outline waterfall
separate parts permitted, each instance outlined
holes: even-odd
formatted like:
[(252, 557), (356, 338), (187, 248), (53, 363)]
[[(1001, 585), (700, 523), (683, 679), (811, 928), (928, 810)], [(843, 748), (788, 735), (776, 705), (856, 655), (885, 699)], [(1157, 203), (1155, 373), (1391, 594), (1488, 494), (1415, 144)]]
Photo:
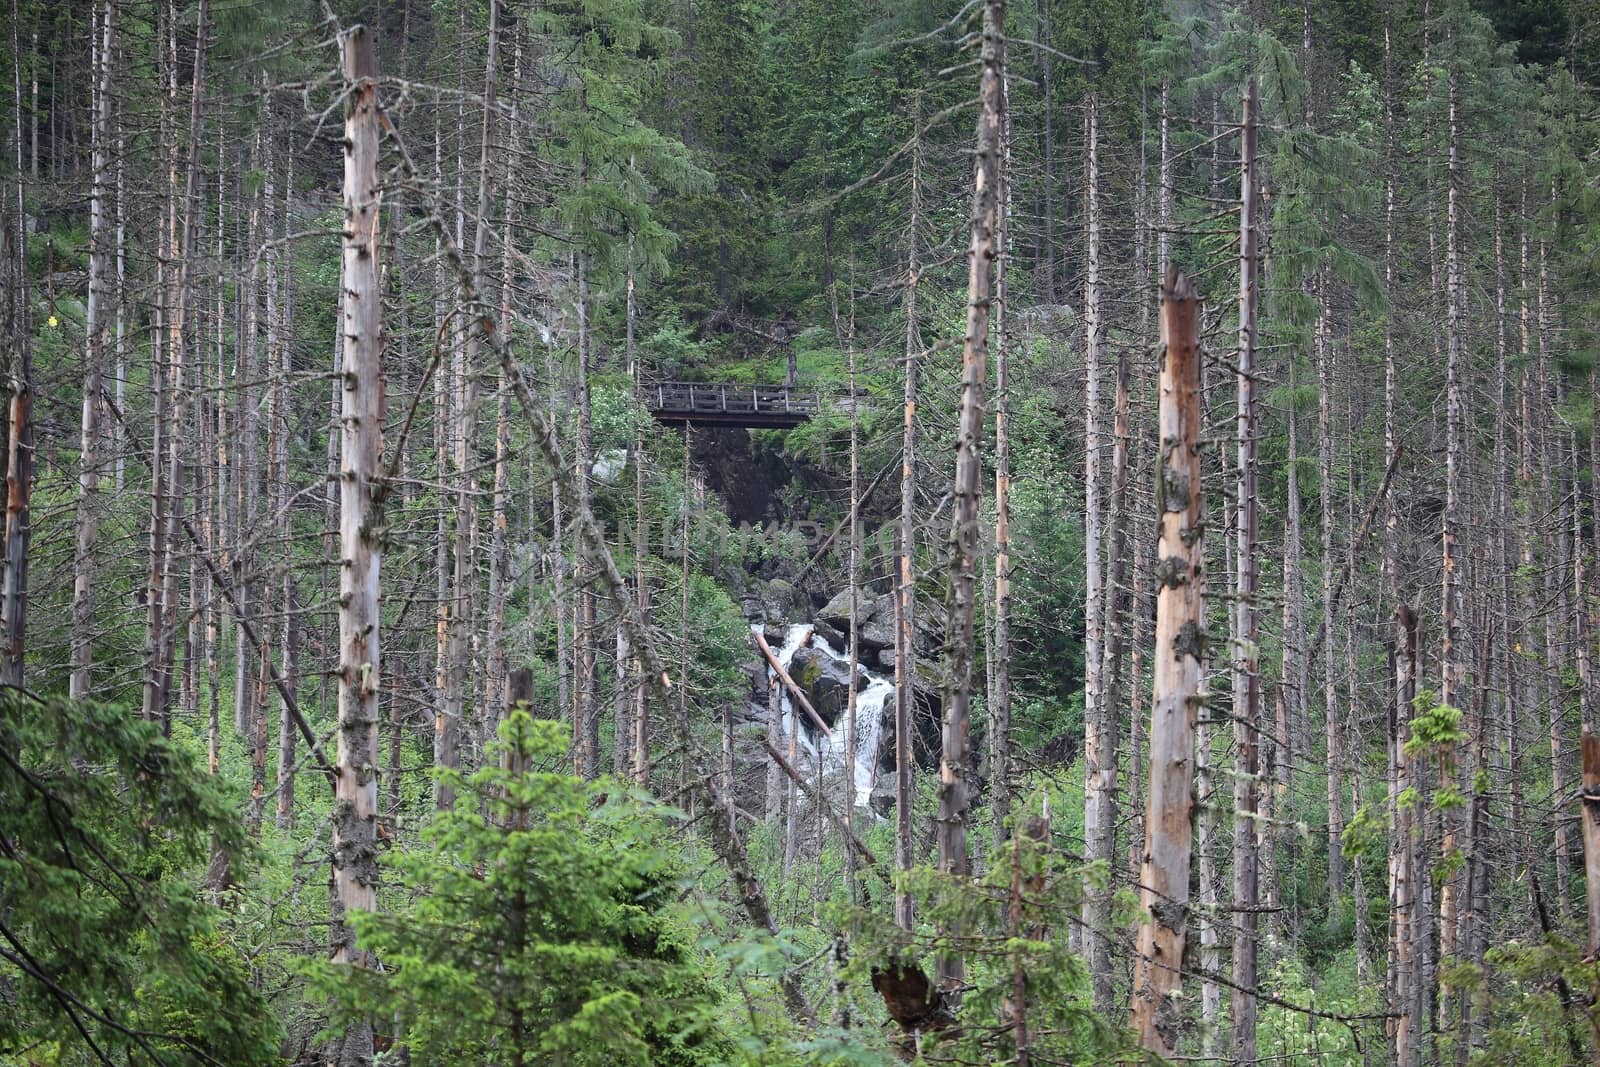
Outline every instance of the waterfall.
[[(883, 723), (883, 709), (895, 690), (893, 682), (860, 664), (856, 693), (856, 759), (852, 769), (857, 807), (866, 807), (876, 780)], [(787, 732), (798, 730), (799, 747), (814, 760), (819, 760), (824, 771), (842, 770), (847, 743), (847, 715), (841, 714), (834, 726), (833, 737), (818, 737), (808, 716), (798, 715), (787, 689), (769, 665), (768, 684), (780, 687), (783, 728)], [(782, 643), (773, 653), (788, 672), (796, 652), (809, 642), (813, 648), (848, 670), (848, 657), (816, 633), (811, 623), (789, 625)]]

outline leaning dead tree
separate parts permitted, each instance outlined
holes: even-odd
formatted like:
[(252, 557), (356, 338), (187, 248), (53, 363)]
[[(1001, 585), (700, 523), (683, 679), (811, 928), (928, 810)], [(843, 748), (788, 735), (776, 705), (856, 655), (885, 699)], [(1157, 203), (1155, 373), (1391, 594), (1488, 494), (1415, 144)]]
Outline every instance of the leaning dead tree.
[[(333, 815), (333, 963), (373, 967), (373, 953), (358, 946), (345, 915), (375, 909), (378, 878), (376, 843), (378, 693), (380, 688), (379, 599), (381, 555), (377, 498), (381, 490), (382, 429), (385, 405), (381, 275), (379, 262), (381, 205), (377, 171), (380, 132), (376, 62), (372, 39), (359, 25), (343, 36), (344, 73), (350, 89), (346, 107), (341, 322), (343, 366), (341, 414), (338, 715), (336, 800)], [(372, 1062), (372, 1034), (365, 1023), (347, 1029), (333, 1062), (340, 1067), (364, 1067)]]
[(1140, 872), (1140, 920), (1134, 965), (1130, 1020), (1142, 1048), (1165, 1057), (1173, 1056), (1180, 1027), (1178, 999), (1189, 899), (1194, 729), (1201, 682), (1204, 635), (1201, 468), (1197, 446), (1201, 432), (1197, 330), (1198, 296), (1190, 280), (1170, 266), (1161, 295), (1160, 327), (1164, 356), (1159, 395), (1159, 466), (1156, 486), (1159, 535), (1156, 570), (1157, 598), (1156, 643), (1152, 664), (1153, 694), (1149, 736), (1150, 763), (1145, 824), (1146, 840)]

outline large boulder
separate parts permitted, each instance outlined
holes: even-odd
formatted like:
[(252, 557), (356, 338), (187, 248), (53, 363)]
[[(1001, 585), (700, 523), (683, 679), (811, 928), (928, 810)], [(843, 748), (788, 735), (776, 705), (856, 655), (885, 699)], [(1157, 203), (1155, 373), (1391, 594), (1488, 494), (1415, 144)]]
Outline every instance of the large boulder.
[[(872, 653), (893, 649), (895, 645), (895, 598), (893, 592), (875, 595), (862, 594), (859, 599), (859, 641), (865, 658), (871, 658)], [(919, 600), (916, 606), (914, 644), (920, 656), (936, 655), (942, 640), (943, 607), (931, 601)], [(835, 595), (817, 614), (818, 622), (847, 637), (851, 627), (850, 592), (848, 587)]]
[[(812, 646), (805, 646), (796, 651), (788, 669), (791, 677), (802, 690), (818, 714), (831, 727), (844, 716), (848, 707), (851, 688), (849, 665)], [(869, 681), (864, 671), (858, 667), (856, 675), (858, 690), (865, 688)]]
[(768, 579), (750, 578), (738, 595), (741, 613), (747, 620), (764, 625), (769, 633), (776, 631), (780, 636), (787, 624), (803, 621), (809, 609), (809, 596), (786, 578), (776, 577)]

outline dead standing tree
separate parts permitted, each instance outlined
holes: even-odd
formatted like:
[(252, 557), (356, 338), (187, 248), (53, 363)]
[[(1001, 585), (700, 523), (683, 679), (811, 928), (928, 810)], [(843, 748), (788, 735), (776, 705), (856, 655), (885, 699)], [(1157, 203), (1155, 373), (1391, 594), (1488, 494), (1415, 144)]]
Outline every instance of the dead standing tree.
[(1156, 568), (1157, 594), (1156, 644), (1152, 662), (1153, 698), (1149, 735), (1150, 765), (1145, 823), (1147, 835), (1140, 875), (1140, 922), (1134, 965), (1130, 1020), (1142, 1048), (1168, 1058), (1175, 1052), (1180, 1012), (1174, 994), (1180, 985), (1189, 901), (1194, 730), (1201, 683), (1204, 636), (1201, 470), (1198, 449), (1201, 428), (1199, 403), (1198, 296), (1191, 282), (1171, 266), (1161, 296), (1161, 336), (1164, 352), (1159, 395), (1160, 464), (1156, 489), (1160, 528)]
[[(987, 0), (983, 16), (977, 145), (968, 257), (969, 273), (968, 303), (962, 364), (961, 393), (950, 561), (951, 601), (946, 647), (948, 693), (944, 708), (937, 825), (939, 870), (947, 875), (964, 876), (970, 871), (966, 836), (969, 799), (967, 781), (974, 636), (975, 582), (979, 526), (980, 454), (983, 433), (984, 389), (997, 243), (1001, 139), (1004, 117), (1003, 87), (1005, 0)], [(938, 985), (947, 991), (961, 986), (964, 974), (963, 959), (953, 951), (940, 957)]]
[[(364, 28), (356, 27), (343, 36), (344, 72), (350, 87), (346, 110), (341, 328), (343, 351), (340, 494), (340, 646), (336, 801), (333, 816), (333, 963), (372, 967), (373, 953), (358, 946), (344, 917), (353, 911), (374, 911), (378, 878), (376, 843), (378, 694), (379, 690), (379, 579), (382, 553), (378, 509), (384, 409), (382, 298), (378, 257), (381, 199), (377, 173), (380, 131), (374, 47)], [(339, 1067), (361, 1067), (372, 1062), (371, 1027), (358, 1023), (347, 1030), (333, 1060)]]

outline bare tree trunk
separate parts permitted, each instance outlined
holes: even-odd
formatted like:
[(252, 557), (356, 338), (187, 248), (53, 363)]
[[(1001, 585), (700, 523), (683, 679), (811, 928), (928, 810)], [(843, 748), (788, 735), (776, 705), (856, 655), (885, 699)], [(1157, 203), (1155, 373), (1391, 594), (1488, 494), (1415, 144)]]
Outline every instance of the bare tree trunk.
[[(1111, 863), (1114, 854), (1117, 757), (1117, 716), (1107, 705), (1103, 689), (1105, 592), (1101, 551), (1103, 500), (1101, 479), (1103, 440), (1101, 392), (1101, 351), (1102, 347), (1100, 117), (1099, 96), (1091, 93), (1086, 100), (1085, 131), (1087, 150), (1087, 256), (1084, 288), (1085, 348), (1085, 508), (1084, 535), (1086, 566), (1085, 621), (1085, 817), (1085, 854), (1089, 862)], [(1109, 889), (1087, 894), (1083, 910), (1083, 948), (1098, 1010), (1109, 1014), (1112, 998), (1109, 928)]]
[[(199, 207), (198, 187), (209, 11), (209, 0), (199, 0), (196, 9), (196, 38), (191, 86), (187, 169), (181, 212), (175, 203), (169, 221), (169, 246), (177, 262), (176, 275), (167, 293), (166, 347), (163, 377), (170, 396), (165, 481), (153, 492), (151, 574), (148, 596), (146, 647), (149, 653), (143, 697), (143, 716), (148, 720), (160, 720), (168, 730), (176, 633), (177, 589), (176, 542), (182, 508), (185, 441), (183, 430), (185, 407), (184, 365), (194, 246)], [(152, 448), (152, 464), (163, 462), (159, 449)], [(176, 196), (176, 174), (168, 176)], [(168, 156), (176, 167), (176, 147)]]
[[(1543, 611), (1545, 655), (1545, 681), (1552, 796), (1564, 796), (1568, 781), (1568, 755), (1565, 738), (1560, 642), (1561, 611), (1555, 609), (1559, 601), (1559, 579), (1551, 572), (1565, 565), (1566, 526), (1562, 518), (1564, 492), (1557, 493), (1552, 481), (1551, 433), (1549, 403), (1552, 375), (1549, 354), (1549, 315), (1547, 298), (1548, 246), (1542, 239), (1539, 243), (1539, 263), (1537, 289), (1537, 418), (1540, 425), (1538, 459), (1542, 512), (1553, 515), (1558, 530), (1550, 541), (1555, 548), (1556, 566), (1543, 568), (1543, 599), (1552, 609)], [(1569, 919), (1572, 881), (1569, 821), (1557, 811), (1553, 813), (1552, 839), (1555, 863), (1557, 912), (1562, 921)]]
[[(126, 232), (127, 224), (124, 138), (119, 114), (116, 133), (115, 158), (115, 209), (116, 213), (115, 234), (116, 312), (115, 331), (115, 402), (119, 411), (125, 411), (127, 340)], [(125, 490), (127, 435), (126, 427), (118, 420), (115, 432), (115, 486), (119, 494)]]
[[(846, 882), (852, 904), (860, 902), (860, 888), (857, 878), (857, 855), (847, 842), (855, 838), (855, 810), (857, 802), (855, 775), (858, 756), (858, 691), (860, 687), (861, 623), (860, 615), (862, 546), (861, 541), (860, 434), (857, 388), (857, 355), (855, 345), (855, 286), (854, 263), (852, 258), (850, 270), (850, 296), (848, 324), (844, 331), (849, 395), (849, 528), (848, 577), (850, 608), (850, 628), (847, 654), (849, 683), (846, 711), (843, 795), (843, 818)], [(818, 805), (826, 806), (819, 790)], [(837, 941), (836, 950), (842, 951), (843, 941)]]
[[(1103, 677), (1105, 681), (1105, 705), (1114, 728), (1109, 739), (1121, 743), (1115, 729), (1123, 715), (1124, 694), (1135, 691), (1137, 675), (1128, 683), (1124, 675), (1130, 608), (1134, 600), (1131, 589), (1128, 531), (1132, 502), (1129, 491), (1131, 364), (1129, 348), (1125, 343), (1118, 350), (1114, 410), (1114, 433), (1107, 584), (1109, 592)], [(1114, 879), (1096, 901), (1098, 926), (1094, 928), (1106, 939), (1104, 947), (1108, 954), (1102, 983), (1096, 987), (1097, 1011), (1109, 1019), (1115, 1010), (1115, 959), (1109, 955), (1115, 933), (1110, 921)], [(1130, 758), (1131, 775), (1136, 776), (1139, 754), (1137, 738), (1137, 716), (1129, 716), (1135, 739)], [(1106, 857), (1112, 876), (1118, 868), (1115, 834), (1111, 833), (1111, 850)], [(1113, 777), (1119, 761), (1111, 760)], [(1114, 793), (1110, 807), (1116, 808)], [(1133, 810), (1131, 802), (1124, 809)]]
[[(28, 328), (20, 310), (13, 324), (19, 338), (11, 369), (8, 450), (6, 474), (6, 512), (4, 528), (4, 570), (0, 585), (0, 629), (4, 634), (4, 645), (0, 655), (0, 680), (17, 688), (24, 685), (25, 626), (28, 595), (28, 549), (31, 532), (30, 507), (34, 461), (34, 436), (31, 383), (31, 345), (26, 338)], [(22, 269), (25, 273), (25, 250)]]
[[(479, 345), (476, 332), (469, 331), (461, 352), (461, 371), (457, 384), (455, 466), (457, 489), (447, 652), (446, 691), (436, 736), (440, 743), (435, 764), (449, 768), (459, 767), (461, 737), (467, 733), (467, 677), (471, 664), (471, 638), (478, 535), (476, 465)], [(492, 196), (491, 161), (494, 148), (494, 122), (499, 56), (499, 3), (490, 0), (475, 226), (471, 265), (480, 293), (490, 225), (489, 213)], [(441, 782), (435, 792), (436, 807), (445, 809), (454, 803), (453, 789)]]
[[(291, 709), (285, 704), (279, 719), (278, 758), (275, 823), (278, 828), (285, 829), (294, 826), (297, 732)], [(299, 663), (300, 637), (303, 626), (291, 571), (286, 566), (282, 586), (283, 619), (283, 663), (289, 689), (297, 693), (300, 679)]]
[[(1005, 0), (986, 0), (983, 19), (977, 143), (968, 263), (968, 302), (962, 364), (961, 393), (950, 561), (951, 598), (946, 643), (947, 679), (940, 772), (938, 830), (939, 869), (948, 875), (965, 876), (971, 870), (966, 837), (969, 800), (967, 785), (975, 612), (974, 581), (977, 565), (980, 477), (985, 375), (988, 353), (1000, 177), (1000, 153), (1004, 120)], [(964, 959), (952, 952), (939, 958), (939, 985), (948, 991), (960, 987), (964, 978)]]
[(987, 740), (993, 841), (996, 852), (1007, 837), (1012, 803), (1011, 600), (1010, 489), (1011, 467), (1009, 354), (1007, 348), (1009, 229), (1011, 206), (1011, 135), (1009, 105), (1009, 77), (1002, 80), (1002, 106), (1006, 108), (1002, 129), (1002, 156), (996, 242), (995, 282), (997, 301), (993, 316), (995, 379), (995, 548), (993, 564), (993, 642), (987, 659), (993, 682), (989, 698), (989, 731)]
[[(341, 283), (345, 296), (342, 311), (344, 360), (340, 488), (341, 503), (339, 711), (336, 800), (333, 818), (333, 964), (369, 968), (376, 964), (372, 952), (359, 946), (344, 919), (350, 912), (374, 910), (379, 876), (376, 847), (378, 693), (380, 689), (379, 595), (382, 548), (376, 532), (375, 496), (379, 491), (385, 397), (378, 229), (381, 209), (378, 197), (379, 118), (376, 62), (372, 40), (359, 26), (343, 35), (344, 75), (349, 87), (345, 128), (344, 220)], [(373, 1059), (371, 1026), (363, 1021), (347, 1028), (331, 1061), (341, 1067), (366, 1067)]]
[(1036, 43), (1042, 42), (1044, 46), (1037, 49), (1041, 65), (1042, 122), (1041, 139), (1042, 143), (1043, 239), (1044, 244), (1041, 268), (1044, 302), (1053, 305), (1057, 302), (1056, 275), (1055, 209), (1054, 202), (1056, 176), (1055, 167), (1054, 138), (1053, 67), (1054, 49), (1051, 43), (1051, 1), (1035, 0), (1036, 20)]
[(1236, 570), (1232, 664), (1232, 705), (1235, 743), (1233, 873), (1233, 933), (1230, 1060), (1235, 1064), (1253, 1064), (1256, 1057), (1256, 1004), (1259, 879), (1256, 841), (1260, 783), (1258, 745), (1260, 732), (1259, 625), (1256, 608), (1258, 512), (1257, 425), (1255, 396), (1257, 287), (1256, 200), (1256, 83), (1251, 78), (1245, 91), (1241, 136), (1239, 328), (1237, 390)]
[(86, 340), (79, 463), (79, 493), (74, 562), (74, 584), (71, 617), (69, 696), (73, 699), (86, 699), (92, 687), (94, 612), (94, 586), (100, 503), (99, 499), (102, 377), (105, 365), (107, 334), (107, 309), (112, 297), (112, 240), (109, 217), (111, 126), (111, 79), (115, 5), (107, 0), (94, 37), (94, 90), (92, 140), (92, 174), (89, 282), (85, 327)]
[[(645, 499), (645, 420), (640, 414), (644, 407), (642, 399), (644, 384), (643, 368), (636, 346), (637, 301), (636, 294), (635, 236), (630, 232), (627, 251), (625, 355), (636, 398), (636, 408), (633, 434), (635, 547), (635, 592), (641, 613), (648, 622), (651, 592), (645, 562), (649, 552), (646, 534)], [(631, 749), (630, 772), (633, 780), (643, 788), (648, 788), (650, 775), (649, 739), (650, 735), (648, 681), (643, 675), (642, 662), (636, 655), (632, 661), (633, 706), (632, 711), (632, 733), (627, 742)], [(773, 791), (769, 785), (769, 798)]]
[[(895, 606), (895, 742), (896, 792), (895, 837), (896, 871), (903, 872), (914, 866), (913, 818), (914, 766), (915, 657), (914, 636), (916, 535), (914, 509), (916, 485), (915, 428), (918, 365), (922, 348), (917, 319), (917, 296), (922, 195), (921, 93), (913, 92), (910, 203), (904, 316), (902, 463), (900, 486), (900, 510), (897, 536), (899, 551)], [(896, 926), (908, 931), (914, 928), (913, 902), (908, 892), (898, 880), (894, 901)]]
[[(596, 705), (596, 656), (595, 647), (596, 606), (587, 571), (580, 555), (576, 557), (573, 577), (575, 598), (573, 696), (573, 741), (575, 769), (587, 779), (598, 775), (598, 711)], [(580, 250), (577, 255), (578, 307), (578, 391), (575, 469), (578, 484), (584, 488), (586, 507), (590, 493), (591, 437), (591, 398), (590, 394), (591, 350), (589, 262), (586, 251)], [(580, 170), (580, 181), (587, 180), (588, 164), (586, 157)]]
[[(1085, 594), (1085, 715), (1085, 848), (1088, 861), (1107, 859), (1106, 830), (1113, 827), (1110, 799), (1115, 786), (1114, 745), (1108, 753), (1105, 734), (1110, 727), (1103, 697), (1103, 636), (1102, 497), (1101, 346), (1099, 100), (1091, 93), (1085, 101), (1087, 251), (1083, 295), (1085, 330), (1085, 398), (1084, 539), (1086, 575)], [(1104, 953), (1096, 953), (1092, 943), (1098, 932), (1092, 924), (1093, 898), (1085, 903), (1085, 957), (1092, 977), (1106, 971)]]
[(1591, 960), (1600, 958), (1600, 738), (1587, 732), (1581, 737), (1582, 767), (1581, 817), (1586, 879), (1586, 957)]
[(1414, 786), (1410, 771), (1411, 759), (1405, 750), (1418, 674), (1418, 640), (1416, 615), (1402, 603), (1396, 609), (1393, 659), (1395, 674), (1393, 701), (1390, 716), (1391, 772), (1390, 795), (1394, 813), (1394, 834), (1391, 849), (1391, 949), (1394, 974), (1390, 1005), (1396, 1067), (1413, 1067), (1420, 1062), (1419, 1018), (1414, 1009), (1417, 983), (1413, 953), (1417, 846), (1414, 837), (1414, 819), (1421, 801), (1406, 803), (1402, 796)]
[[(1319, 630), (1325, 641), (1332, 641), (1335, 561), (1333, 543), (1334, 506), (1332, 496), (1333, 444), (1331, 407), (1334, 373), (1324, 279), (1320, 274), (1315, 284), (1318, 307), (1314, 344), (1318, 376), (1318, 433), (1319, 507), (1321, 518), (1322, 621)], [(1323, 655), (1323, 707), (1325, 717), (1328, 881), (1331, 895), (1336, 896), (1345, 890), (1341, 839), (1344, 827), (1341, 770), (1343, 766), (1343, 732), (1337, 702), (1337, 687), (1333, 655)], [(1308, 659), (1316, 650), (1306, 650)]]
[[(1457, 541), (1460, 521), (1464, 418), (1461, 375), (1463, 333), (1459, 238), (1459, 193), (1457, 171), (1457, 82), (1453, 70), (1449, 76), (1449, 122), (1450, 126), (1447, 242), (1446, 471), (1441, 546), (1441, 670), (1440, 703), (1452, 706), (1466, 699), (1465, 668), (1459, 647), (1461, 643), (1457, 619), (1459, 588)], [(1454, 873), (1442, 881), (1439, 908), (1439, 940), (1441, 965), (1457, 956), (1461, 877)], [(1451, 811), (1442, 812), (1444, 828), (1440, 854), (1447, 860), (1456, 852), (1457, 818)], [(1453, 744), (1445, 743), (1440, 748), (1440, 787), (1450, 786), (1457, 770)]]
[(1191, 850), (1190, 823), (1194, 802), (1192, 762), (1195, 720), (1201, 681), (1204, 633), (1201, 465), (1197, 448), (1201, 431), (1199, 401), (1198, 295), (1187, 278), (1170, 266), (1162, 294), (1161, 319), (1164, 362), (1160, 385), (1160, 465), (1157, 484), (1157, 509), (1160, 525), (1156, 635), (1145, 850), (1140, 875), (1141, 920), (1134, 963), (1131, 1021), (1141, 1048), (1168, 1058), (1176, 1052), (1182, 1013), (1173, 998), (1179, 989), (1188, 915)]
[[(488, 600), (489, 622), (485, 677), (480, 726), (480, 749), (494, 738), (499, 723), (511, 708), (509, 693), (510, 670), (505, 648), (507, 604), (510, 594), (510, 555), (509, 532), (511, 441), (510, 424), (510, 398), (503, 372), (498, 377), (491, 528), (491, 555)], [(511, 321), (511, 224), (508, 216), (502, 237), (500, 283), (500, 313), (502, 321)], [(515, 80), (521, 64), (521, 44), (519, 36), (513, 68)]]

